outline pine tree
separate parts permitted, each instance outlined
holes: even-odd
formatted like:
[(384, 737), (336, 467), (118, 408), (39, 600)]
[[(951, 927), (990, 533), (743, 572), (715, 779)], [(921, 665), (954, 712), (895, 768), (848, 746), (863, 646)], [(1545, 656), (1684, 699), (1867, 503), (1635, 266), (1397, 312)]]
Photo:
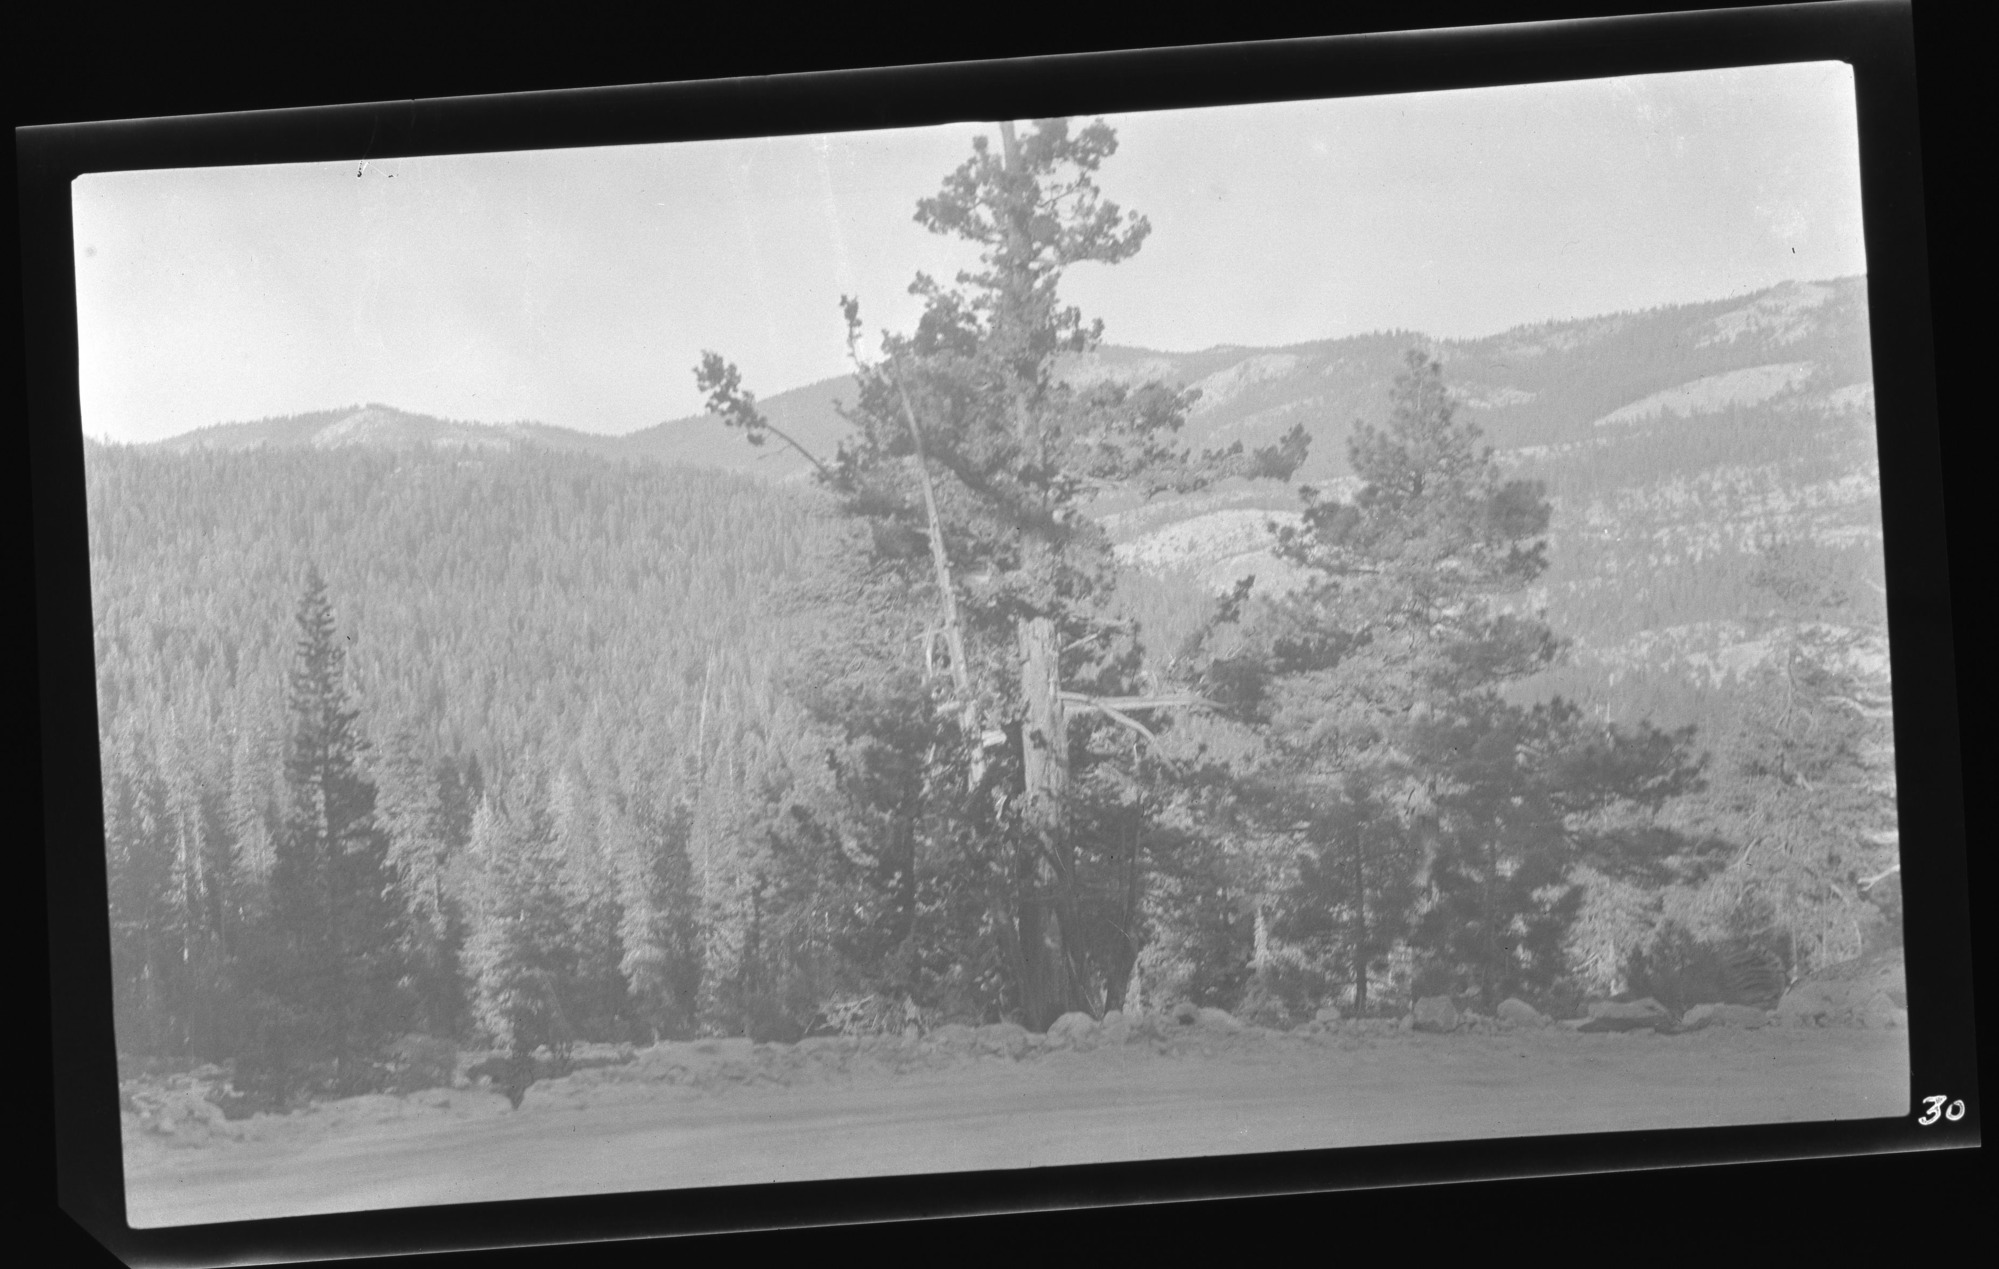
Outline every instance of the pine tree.
[(307, 1062), (331, 1061), (333, 1088), (346, 1093), (371, 1088), (381, 1075), (376, 1063), (384, 1043), (405, 1019), (390, 839), (376, 821), (376, 789), (360, 766), (366, 747), (343, 680), (344, 652), (323, 578), (311, 567), (296, 618), (298, 636), (288, 695), (292, 726), (285, 760), (286, 808), (271, 870), (269, 907), (251, 976), (260, 997), (264, 1037), (251, 1061), (252, 1081), (280, 1098), (301, 1085)]
[(413, 998), (416, 1018), (424, 1031), (435, 1036), (455, 1035), (463, 1009), (462, 954), (463, 919), (448, 883), (454, 852), (452, 827), (447, 821), (448, 782), (455, 780), (455, 769), (447, 765), (441, 770), (426, 760), (414, 731), (406, 728), (391, 736), (379, 775), (379, 820), (390, 841), (388, 865), (394, 875), (405, 991)]
[(1394, 787), (1371, 782), (1380, 773), (1362, 770), (1343, 782), (1283, 788), (1278, 819), (1288, 821), (1303, 840), (1289, 885), (1273, 897), (1272, 933), (1300, 951), (1332, 981), (1352, 984), (1351, 1008), (1358, 1014), (1369, 1009), (1369, 982), (1388, 970), (1392, 952), (1404, 943), (1419, 888), (1417, 867), (1422, 849), (1421, 826), (1409, 823), (1390, 799)]
[[(1406, 934), (1423, 840), (1434, 835), (1431, 783), (1411, 752), (1411, 725), (1551, 663), (1560, 644), (1540, 621), (1493, 611), (1492, 598), (1526, 585), (1545, 568), (1545, 533), (1551, 511), (1538, 485), (1504, 479), (1474, 425), (1458, 421), (1439, 363), (1412, 349), (1391, 393), (1391, 413), (1385, 429), (1357, 422), (1348, 455), (1362, 487), (1350, 503), (1305, 487), (1300, 523), (1277, 530), (1277, 554), (1306, 573), (1304, 587), (1250, 609), (1233, 650), (1208, 656), (1201, 670), (1206, 692), (1262, 731), (1266, 748), (1246, 776), (1245, 801), (1266, 828), (1298, 838), (1305, 858), (1283, 925), (1319, 942), (1351, 978), (1355, 1008), (1366, 1009), (1369, 977), (1380, 970), (1386, 949)], [(1218, 615), (1237, 623), (1253, 593), (1247, 578)], [(1306, 909), (1321, 901), (1335, 904), (1342, 916), (1333, 924)], [(1202, 645), (1220, 647), (1215, 632)]]
[(691, 816), (683, 803), (660, 807), (648, 799), (636, 799), (628, 811), (607, 807), (605, 836), (613, 842), (621, 894), (621, 966), (637, 1023), (655, 1040), (691, 1036), (703, 973), (695, 880), (687, 848)]
[(1543, 996), (1566, 971), (1567, 936), (1584, 896), (1574, 877), (1579, 865), (1655, 889), (1711, 862), (1716, 843), (1689, 839), (1650, 820), (1663, 804), (1700, 788), (1703, 763), (1692, 751), (1693, 728), (1667, 734), (1643, 723), (1630, 729), (1607, 726), (1561, 698), (1532, 708), (1515, 705), (1486, 690), (1462, 700), (1413, 728), (1409, 747), (1430, 782), (1434, 839), (1414, 941), (1450, 986), (1467, 988), (1489, 1011), (1509, 995)]
[[(1302, 589), (1255, 609), (1240, 651), (1210, 658), (1204, 670), (1208, 693), (1262, 727), (1265, 749), (1245, 780), (1245, 800), (1267, 830), (1288, 831), (1300, 841), (1295, 883), (1280, 903), (1280, 928), (1316, 943), (1351, 978), (1355, 1007), (1366, 1008), (1368, 983), (1396, 944), (1412, 939), (1446, 983), (1468, 985), (1491, 1007), (1509, 990), (1547, 986), (1561, 972), (1564, 937), (1578, 901), (1568, 873), (1587, 857), (1619, 869), (1642, 868), (1679, 843), (1677, 837), (1628, 832), (1603, 820), (1615, 808), (1654, 810), (1698, 781), (1690, 735), (1592, 728), (1564, 701), (1530, 709), (1507, 702), (1498, 689), (1552, 665), (1562, 644), (1545, 622), (1498, 605), (1544, 571), (1551, 508), (1538, 484), (1505, 478), (1475, 425), (1458, 420), (1439, 362), (1414, 349), (1394, 385), (1386, 427), (1357, 424), (1348, 454), (1362, 487), (1350, 502), (1303, 489), (1301, 522), (1278, 532), (1278, 555), (1307, 571)], [(1245, 584), (1225, 607), (1232, 618), (1251, 593)]]
[[(1755, 911), (1780, 937), (1786, 959), (1799, 973), (1899, 940), (1899, 912), (1891, 900), (1898, 863), (1891, 704), (1887, 671), (1885, 610), (1876, 586), (1843, 570), (1837, 555), (1794, 541), (1774, 539), (1762, 542), (1749, 583), (1759, 605), (1750, 613), (1751, 627), (1771, 652), (1734, 694), (1733, 720), (1719, 738), (1710, 787), (1678, 808), (1677, 819), (1691, 830), (1718, 833), (1740, 844), (1730, 867), (1707, 882), (1708, 908), (1721, 917)], [(1712, 938), (1723, 931), (1713, 924), (1697, 931)]]
[[(917, 204), (919, 224), (978, 246), (982, 269), (959, 274), (955, 290), (919, 274), (911, 289), (926, 306), (912, 337), (884, 335), (880, 363), (861, 362), (858, 302), (842, 298), (861, 391), (848, 416), (855, 434), (829, 463), (811, 455), (821, 482), (871, 528), (870, 554), (930, 589), (936, 617), (922, 645), (957, 727), (970, 782), (993, 780), (1006, 799), (1012, 831), (988, 833), (993, 848), (1010, 854), (1011, 896), (1000, 928), (1022, 1017), (1040, 1028), (1068, 1009), (1101, 1012), (1119, 968), (1095, 963), (1084, 860), (1071, 822), (1075, 769), (1102, 724), (1152, 735), (1133, 715), (1186, 701), (1137, 693), (1135, 647), (1102, 611), (1114, 578), (1108, 540), (1082, 508), (1105, 491), (1193, 491), (1227, 475), (1287, 477), (1305, 457), (1302, 427), (1265, 451), (1189, 455), (1174, 439), (1192, 398), (1167, 386), (1073, 388), (1055, 375), (1057, 357), (1093, 349), (1102, 330), (1058, 302), (1058, 280), (1075, 263), (1117, 263), (1140, 249), (1150, 225), (1100, 197), (1094, 174), (1117, 147), (1113, 132), (1100, 121), (1079, 130), (1054, 118), (1037, 122), (1026, 138), (1002, 123), (997, 154), (983, 136), (938, 194)], [(758, 412), (735, 367), (709, 352), (696, 373), (714, 411), (760, 444), (770, 435), (798, 447)]]
[(467, 956), (477, 978), (477, 1017), (483, 1029), (507, 1052), (509, 1096), (516, 1108), (535, 1075), (535, 1052), (545, 1046), (559, 1063), (576, 1038), (568, 1006), (576, 973), (577, 957), (565, 865), (541, 791), (525, 775), (510, 781), (504, 797), (488, 791), (475, 814), (469, 856), (477, 874), (478, 903)]
[(160, 841), (157, 784), (137, 740), (128, 734), (105, 748), (104, 788), (108, 895), (114, 987), (114, 1017), (121, 1050), (140, 1053), (162, 1052), (168, 1045), (163, 976), (167, 966), (160, 947), (163, 919), (159, 901), (169, 888), (169, 861)]
[(629, 1004), (620, 931), (623, 918), (618, 871), (602, 837), (601, 791), (574, 762), (560, 768), (550, 791), (550, 827), (564, 862), (563, 874), (573, 925), (577, 960), (574, 981), (569, 994), (568, 1013), (580, 1037), (599, 1039), (627, 1039)]

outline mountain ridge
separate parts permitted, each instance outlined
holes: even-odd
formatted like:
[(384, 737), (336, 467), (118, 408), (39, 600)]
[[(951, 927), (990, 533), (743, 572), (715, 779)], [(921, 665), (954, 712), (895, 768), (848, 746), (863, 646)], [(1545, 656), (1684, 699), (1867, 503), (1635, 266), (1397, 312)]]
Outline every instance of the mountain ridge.
[[(1382, 420), (1392, 382), (1411, 346), (1439, 357), (1464, 416), (1476, 422), (1508, 474), (1545, 482), (1556, 510), (1550, 545), (1555, 565), (1535, 593), (1587, 636), (1578, 654), (1608, 664), (1650, 660), (1648, 631), (1685, 617), (1665, 590), (1710, 587), (1717, 596), (1738, 594), (1732, 570), (1770, 535), (1806, 539), (1827, 550), (1878, 556), (1880, 528), (1865, 277), (1780, 285), (1725, 299), (1517, 326), (1492, 337), (1451, 341), (1398, 330), (1273, 347), (1226, 345), (1187, 354), (1108, 344), (1058, 367), (1070, 382), (1164, 380), (1200, 390), (1182, 433), (1191, 449), (1263, 445), (1300, 421), (1312, 432), (1313, 454), (1297, 481), (1344, 498), (1355, 492), (1345, 453), (1356, 419)], [(689, 416), (612, 437), (526, 421), (487, 425), (418, 415), (374, 404), (201, 429), (148, 446), (159, 449), (286, 447), (568, 452), (669, 467), (721, 469), (787, 487), (805, 483), (810, 463), (781, 445), (754, 446), (710, 416)], [(1295, 488), (1234, 480), (1198, 493), (1149, 499), (1127, 494), (1100, 499), (1091, 509), (1125, 562), (1153, 575), (1180, 574), (1212, 592), (1253, 574), (1264, 592), (1286, 590), (1299, 577), (1272, 553), (1271, 526), (1296, 516)], [(775, 423), (815, 452), (829, 456), (845, 426), (833, 403), (853, 396), (852, 378), (836, 377), (775, 394), (759, 402)], [(1690, 611), (1696, 620), (1732, 619), (1725, 600), (1695, 600)]]
[[(1334, 399), (1366, 394), (1299, 391), (1300, 375), (1371, 382), (1396, 369), (1401, 350), (1417, 345), (1441, 357), (1466, 408), (1505, 416), (1533, 405), (1544, 394), (1494, 379), (1553, 353), (1570, 353), (1641, 324), (1674, 324), (1678, 316), (1709, 315), (1695, 347), (1736, 352), (1746, 337), (1785, 346), (1809, 340), (1815, 325), (1807, 316), (1838, 300), (1857, 301), (1864, 327), (1864, 276), (1813, 282), (1788, 282), (1736, 297), (1659, 306), (1641, 311), (1527, 323), (1477, 339), (1439, 339), (1415, 331), (1389, 330), (1275, 346), (1224, 344), (1184, 353), (1110, 344), (1068, 362), (1059, 373), (1073, 382), (1159, 378), (1203, 390), (1191, 413), (1187, 435), (1196, 445), (1212, 436), (1282, 431), (1277, 416), (1336, 406)], [(193, 447), (245, 448), (257, 444), (377, 444), (393, 447), (422, 443), (503, 448), (519, 444), (738, 470), (785, 480), (810, 471), (801, 457), (779, 449), (760, 454), (711, 415), (683, 416), (614, 435), (525, 420), (494, 424), (441, 418), (372, 403), (209, 426), (144, 444), (178, 451)], [(831, 451), (843, 426), (832, 401), (853, 396), (852, 376), (840, 375), (774, 393), (761, 402), (774, 420), (808, 445)], [(1343, 454), (1328, 454), (1322, 439), (1315, 464), (1343, 467)], [(1729, 365), (1709, 375), (1753, 369), (1753, 365)], [(1352, 402), (1365, 412), (1383, 397)], [(1708, 358), (1737, 362), (1739, 354)]]

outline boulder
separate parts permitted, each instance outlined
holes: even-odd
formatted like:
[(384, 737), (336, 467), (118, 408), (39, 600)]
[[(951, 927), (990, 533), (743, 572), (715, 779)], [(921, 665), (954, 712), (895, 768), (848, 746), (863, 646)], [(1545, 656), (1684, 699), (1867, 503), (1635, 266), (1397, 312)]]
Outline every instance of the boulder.
[(1518, 1026), (1546, 1026), (1550, 1019), (1532, 1006), (1517, 998), (1509, 997), (1498, 1006), (1497, 1013), (1500, 1020)]
[(1861, 1024), (1870, 1029), (1907, 1029), (1907, 1012), (1884, 990), (1874, 994), (1860, 1010)]
[(1226, 1010), (1213, 1007), (1203, 1007), (1197, 1010), (1197, 1021), (1201, 1027), (1228, 1032), (1240, 1032), (1243, 1028), (1243, 1024)]
[(1447, 996), (1422, 997), (1416, 1001), (1412, 1017), (1412, 1029), (1438, 1033), (1447, 1033), (1456, 1029), (1460, 1024), (1460, 1016), (1452, 1000)]
[(1590, 1033), (1672, 1029), (1674, 1022), (1673, 1015), (1657, 1000), (1647, 997), (1632, 1002), (1598, 1001), (1590, 1004), (1586, 1021), (1577, 1030)]
[(1127, 1043), (1132, 1037), (1133, 1027), (1119, 1010), (1110, 1010), (1098, 1025), (1095, 1034), (1097, 1042), (1107, 1045), (1121, 1045)]
[(933, 1049), (953, 1053), (963, 1052), (975, 1047), (977, 1040), (976, 1033), (972, 1027), (963, 1024), (953, 1023), (935, 1028), (926, 1039)]
[(1396, 1025), (1396, 1029), (1403, 1032), (1413, 1031), (1415, 1020), (1413, 1015), (1404, 1015)]
[(1649, 997), (1628, 1001), (1602, 1000), (1590, 1002), (1586, 1011), (1588, 1017), (1593, 1019), (1602, 1017), (1625, 1018), (1669, 1016), (1670, 1012), (1656, 999)]
[(977, 1041), (981, 1050), (1017, 1059), (1025, 1054), (1029, 1047), (1029, 1034), (1024, 1027), (1014, 1023), (1003, 1022), (981, 1026), (977, 1032)]
[(1178, 1024), (1184, 1026), (1190, 1026), (1196, 1024), (1200, 1019), (1200, 1009), (1188, 1002), (1181, 1002), (1173, 1008), (1172, 1013), (1173, 1020)]
[(1850, 985), (1838, 982), (1806, 981), (1796, 985), (1784, 995), (1778, 1006), (1777, 1017), (1784, 1025), (1803, 1028), (1835, 1025), (1850, 1013)]
[(1313, 1021), (1322, 1024), (1338, 1023), (1342, 1017), (1341, 1012), (1337, 1006), (1328, 1004), (1321, 1007), (1315, 1012)]
[(162, 1135), (170, 1135), (219, 1127), (225, 1122), (223, 1109), (197, 1092), (190, 1089), (169, 1091), (162, 1095), (152, 1117), (151, 1127), (153, 1131)]
[(1062, 1015), (1051, 1024), (1047, 1033), (1049, 1044), (1054, 1045), (1072, 1045), (1087, 1042), (1098, 1026), (1088, 1013), (1078, 1011), (1072, 1011)]
[[(1778, 1004), (1778, 1019), (1789, 1026), (1894, 1026), (1897, 1015), (1889, 1010), (1901, 1011), (1901, 1025), (1906, 1025), (1906, 979), (1902, 953), (1896, 949), (1824, 967), (1794, 985)], [(1878, 996), (1886, 1003), (1875, 1003)]]

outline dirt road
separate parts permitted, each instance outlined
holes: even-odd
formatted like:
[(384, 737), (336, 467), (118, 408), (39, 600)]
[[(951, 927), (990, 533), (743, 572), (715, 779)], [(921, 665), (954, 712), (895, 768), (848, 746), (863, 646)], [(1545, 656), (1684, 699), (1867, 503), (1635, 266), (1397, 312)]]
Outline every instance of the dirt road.
[(519, 1113), (490, 1091), (459, 1091), (401, 1107), (379, 1098), (344, 1113), (338, 1104), (268, 1139), (184, 1145), (127, 1137), (129, 1220), (140, 1227), (563, 1195), (1367, 1145), (1432, 1140), (1905, 1115), (1910, 1098), (1906, 1032), (1771, 1030), (1666, 1036), (1529, 1033), (1483, 1036), (1402, 1035), (1326, 1044), (1271, 1042), (1166, 1057), (1143, 1049), (1048, 1053), (1025, 1062), (983, 1061), (943, 1070), (865, 1076), (814, 1086), (746, 1086), (720, 1091), (574, 1079), (536, 1084)]

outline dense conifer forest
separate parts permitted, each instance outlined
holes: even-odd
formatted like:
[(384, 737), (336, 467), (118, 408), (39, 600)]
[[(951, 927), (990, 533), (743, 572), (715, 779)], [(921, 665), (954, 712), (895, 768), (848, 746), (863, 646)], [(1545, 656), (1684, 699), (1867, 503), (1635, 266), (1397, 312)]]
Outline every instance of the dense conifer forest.
[[(851, 437), (802, 484), (536, 443), (316, 447), (265, 445), (85, 446), (107, 855), (120, 1048), (137, 1056), (230, 1062), (239, 1095), (272, 1106), (313, 1092), (413, 1087), (434, 1079), (456, 1045), (501, 1049), (515, 1089), (577, 1043), (1023, 1021), (1192, 1000), (1283, 1026), (1328, 1003), (1366, 1014), (1446, 991), (1491, 1007), (1515, 995), (1548, 1009), (1704, 972), (1753, 945), (1800, 973), (1896, 938), (1893, 774), (1878, 543), (1835, 507), (1819, 525), (1796, 493), (1871, 479), (1871, 410), (1804, 380), (1754, 406), (1577, 434), (1468, 406), (1450, 371), (1408, 338), (1353, 428), (1304, 427), (1290, 409), (1251, 446), (1190, 443), (1198, 397), (1167, 383), (1058, 378), (1057, 360), (1093, 354), (1097, 334), (1051, 299), (1064, 263), (1121, 260), (1146, 237), (1090, 184), (1115, 138), (1055, 121), (968, 160), (918, 218), (981, 245), (988, 269), (948, 289), (920, 278), (924, 322), (866, 360), (854, 303)], [(1227, 587), (1114, 550), (1103, 516), (1173, 498), (1286, 509), (1269, 558), (1289, 583)], [(1597, 416), (1734, 363), (1656, 348), (1658, 365), (1535, 380), (1541, 407)], [(760, 441), (788, 441), (719, 355), (700, 367), (716, 418)], [(1017, 214), (1041, 188), (1067, 190), (1074, 223)]]

